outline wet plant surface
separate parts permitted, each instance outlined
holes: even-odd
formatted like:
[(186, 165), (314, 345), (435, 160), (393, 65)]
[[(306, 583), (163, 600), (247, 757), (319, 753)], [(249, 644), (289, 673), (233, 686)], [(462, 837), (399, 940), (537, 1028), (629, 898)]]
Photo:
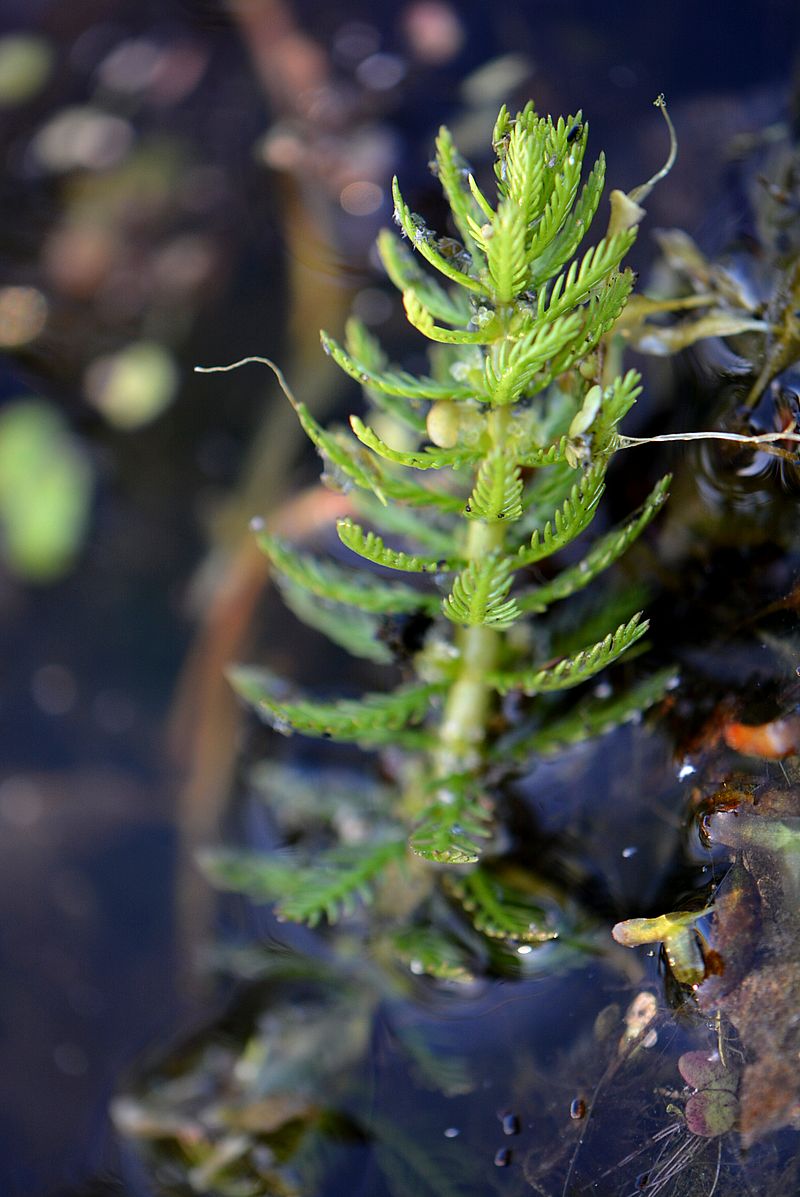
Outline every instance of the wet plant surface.
[[(108, 58), (94, 104), (135, 129), (117, 165), (46, 163), (62, 142), (41, 138), (36, 179), (22, 150), (60, 102), (47, 92), (35, 112), (17, 108), (8, 127), (14, 171), (36, 202), (11, 218), (13, 282), (40, 286), (51, 309), (45, 339), (37, 339), (37, 297), (24, 295), (6, 398), (41, 396), (68, 415), (63, 455), (82, 511), (87, 452), (94, 471), (95, 523), (66, 519), (47, 568), (86, 562), (63, 584), (31, 598), (20, 582), (3, 583), (6, 632), (36, 720), (22, 733), (26, 704), (7, 703), (12, 787), (3, 790), (2, 817), (10, 830), (8, 884), (27, 909), (3, 940), (12, 978), (36, 976), (24, 1005), (13, 982), (3, 1014), (11, 1043), (35, 1043), (34, 1063), (4, 1070), (13, 1118), (3, 1139), (11, 1192), (44, 1194), (107, 1161), (125, 1181), (98, 1180), (92, 1192), (331, 1195), (537, 1193), (779, 1194), (797, 1189), (797, 954), (797, 481), (791, 463), (735, 445), (632, 450), (613, 463), (603, 520), (622, 521), (668, 467), (676, 476), (669, 508), (614, 577), (621, 619), (646, 605), (649, 652), (549, 711), (561, 732), (547, 741), (521, 716), (505, 744), (518, 769), (501, 797), (508, 840), (488, 893), (523, 911), (529, 938), (488, 937), (463, 919), (470, 895), (443, 894), (437, 918), (458, 940), (443, 980), (425, 977), (426, 954), (443, 964), (442, 940), (365, 944), (358, 913), (336, 932), (303, 932), (228, 897), (212, 936), (207, 890), (175, 859), (223, 837), (201, 796), (225, 803), (233, 749), (230, 708), (213, 704), (224, 653), (193, 663), (173, 720), (187, 786), (174, 813), (175, 768), (158, 754), (169, 690), (192, 630), (177, 605), (200, 546), (210, 494), (232, 486), (255, 387), (241, 378), (176, 399), (175, 370), (256, 350), (281, 359), (303, 399), (329, 401), (338, 382), (316, 364), (316, 327), (341, 321), (345, 288), (326, 300), (326, 273), (288, 280), (303, 318), (265, 343), (262, 258), (254, 265), (249, 220), (273, 282), (316, 251), (296, 195), (286, 200), (286, 233), (273, 187), (253, 180), (251, 147), (263, 130), (259, 84), (248, 78), (244, 105), (224, 81), (247, 74), (237, 29), (212, 5), (190, 15), (190, 43), (170, 66), (190, 100), (170, 99), (138, 50), (131, 84), (112, 52), (151, 26), (118, 4), (123, 23), (84, 45), (53, 78), (63, 106)], [(290, 192), (301, 168), (291, 156), (306, 137), (330, 220), (331, 264), (360, 259), (389, 208), (358, 218), (338, 203), (347, 184), (330, 162), (365, 149), (380, 185), (389, 143), (364, 135), (378, 125), (416, 173), (414, 206), (429, 213), (436, 201), (421, 168), (439, 120), (463, 114), (490, 128), (488, 107), (458, 98), (452, 85), (489, 56), (524, 47), (538, 62), (516, 91), (555, 111), (584, 106), (625, 187), (647, 175), (663, 157), (649, 103), (663, 86), (679, 126), (682, 159), (643, 227), (635, 265), (663, 256), (639, 290), (692, 302), (676, 315), (648, 312), (629, 338), (644, 351), (694, 345), (693, 356), (651, 371), (631, 433), (717, 428), (756, 434), (792, 430), (798, 378), (782, 350), (794, 343), (791, 140), (769, 132), (787, 109), (775, 56), (792, 42), (778, 8), (735, 39), (687, 10), (667, 32), (644, 11), (617, 39), (600, 39), (595, 15), (579, 6), (569, 22), (542, 15), (536, 37), (508, 10), (496, 28), (462, 13), (467, 50), (442, 68), (403, 43), (414, 73), (398, 91), (364, 88), (358, 115), (334, 115), (316, 142), (275, 83), (264, 155)], [(353, 842), (382, 791), (345, 750), (303, 748), (251, 728), (226, 842), (261, 849), (296, 843), (322, 793)], [(281, 470), (299, 451), (276, 415), (264, 442), (278, 447), (215, 523), (217, 595), (220, 626), (246, 628), (264, 569), (242, 550), (247, 517), (282, 499)], [(384, 685), (379, 658), (356, 667), (326, 651), (269, 599), (265, 616), (268, 664), (303, 681), (345, 677), (353, 690)], [(612, 730), (615, 700), (661, 669), (680, 680), (643, 720)], [(287, 513), (287, 529), (331, 549), (330, 521), (349, 512), (318, 496)], [(631, 951), (611, 940), (612, 925), (648, 918), (653, 938)], [(709, 198), (705, 176), (744, 128), (750, 138)], [(412, 651), (422, 628), (387, 627), (383, 660)], [(178, 979), (189, 942), (204, 942), (202, 981)], [(165, 1049), (162, 1037), (180, 1026), (188, 995), (199, 1032)], [(703, 253), (684, 243), (650, 235), (655, 224), (688, 226)], [(380, 27), (381, 48), (399, 48), (388, 14), (352, 17)], [(235, 206), (242, 178), (264, 205), (257, 218)], [(42, 561), (23, 522), (23, 557), (8, 553), (13, 569)], [(158, 34), (170, 46), (188, 17), (178, 4)], [(157, 419), (148, 397), (168, 415), (125, 443), (126, 421)], [(340, 38), (337, 70), (350, 77), (375, 47), (348, 61)], [(113, 386), (114, 368), (132, 371), (146, 386)], [(354, 285), (373, 294), (381, 281), (364, 265)], [(150, 140), (153, 125), (175, 137), (169, 154)], [(294, 13), (302, 31), (320, 19), (312, 5)], [(173, 929), (168, 912), (176, 874), (181, 908)], [(635, 131), (618, 118), (639, 104), (644, 114)], [(393, 918), (409, 898), (401, 883), (392, 891)], [(113, 1147), (103, 1113), (115, 1090)], [(558, 651), (578, 649), (565, 619)], [(391, 316), (398, 360), (409, 349)], [(323, 817), (313, 835), (326, 847), (331, 828)], [(214, 233), (191, 223), (203, 204)], [(130, 1063), (152, 1041), (149, 1066)], [(65, 45), (83, 32), (73, 13)]]

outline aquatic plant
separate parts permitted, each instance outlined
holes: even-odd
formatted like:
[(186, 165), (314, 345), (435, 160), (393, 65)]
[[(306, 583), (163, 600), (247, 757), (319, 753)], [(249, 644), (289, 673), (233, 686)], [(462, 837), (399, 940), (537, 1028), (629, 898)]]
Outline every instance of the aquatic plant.
[[(362, 806), (357, 837), (335, 836), (305, 858), (226, 852), (209, 855), (206, 865), (221, 884), (276, 901), (278, 917), (312, 923), (336, 920), (413, 868), (422, 902), (442, 885), (481, 937), (514, 942), (544, 943), (556, 933), (530, 888), (502, 874), (503, 816), (498, 784), (504, 773), (529, 754), (582, 738), (634, 717), (662, 696), (670, 680), (666, 671), (601, 699), (591, 694), (566, 713), (551, 696), (584, 685), (643, 640), (648, 620), (617, 594), (601, 596), (592, 614), (593, 640), (571, 621), (570, 650), (550, 610), (584, 589), (626, 552), (665, 503), (669, 478), (662, 477), (627, 521), (589, 542), (585, 536), (598, 511), (610, 460), (623, 442), (617, 429), (642, 389), (637, 372), (615, 373), (609, 341), (634, 285), (634, 273), (622, 265), (644, 213), (639, 203), (655, 180), (629, 195), (612, 191), (610, 227), (596, 245), (581, 249), (603, 192), (606, 162), (601, 153), (580, 187), (589, 128), (580, 113), (566, 119), (541, 118), (530, 103), (513, 118), (504, 106), (494, 128), (496, 200), (488, 199), (443, 127), (437, 139), (435, 168), (460, 240), (435, 234), (409, 207), (394, 181), (395, 217), (405, 241), (384, 230), (377, 245), (388, 276), (401, 293), (408, 321), (433, 345), (431, 373), (420, 377), (393, 365), (363, 324), (350, 320), (344, 346), (323, 332), (323, 348), (364, 389), (371, 410), (367, 417), (351, 416), (349, 430), (323, 428), (272, 365), (307, 434), (323, 458), (328, 483), (349, 493), (353, 511), (335, 526), (342, 547), (366, 564), (361, 570), (299, 551), (256, 520), (255, 531), (296, 614), (357, 656), (386, 662), (388, 645), (399, 646), (400, 684), (393, 690), (327, 702), (300, 694), (264, 668), (236, 667), (231, 676), (236, 689), (274, 729), (379, 748), (391, 747), (392, 792)], [(453, 976), (462, 966), (463, 943), (453, 960), (424, 918), (416, 928), (406, 903), (397, 945), (418, 970)], [(412, 862), (421, 859), (450, 868), (423, 874)], [(394, 581), (397, 572), (413, 576), (413, 583)]]

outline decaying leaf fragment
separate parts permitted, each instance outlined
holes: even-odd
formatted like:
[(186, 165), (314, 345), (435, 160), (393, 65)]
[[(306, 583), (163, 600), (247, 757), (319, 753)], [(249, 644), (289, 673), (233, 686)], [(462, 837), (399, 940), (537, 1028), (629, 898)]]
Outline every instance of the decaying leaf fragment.
[(703, 1138), (715, 1138), (729, 1132), (735, 1125), (738, 1108), (736, 1092), (738, 1085), (738, 1074), (716, 1053), (710, 1054), (706, 1051), (698, 1050), (684, 1053), (678, 1060), (678, 1068), (684, 1080), (695, 1092), (688, 1098), (684, 1110), (687, 1128), (693, 1134)]
[(739, 1127), (744, 1147), (785, 1126), (800, 1127), (800, 1018), (800, 956), (798, 886), (800, 874), (800, 793), (792, 786), (766, 789), (757, 794), (753, 803), (715, 813), (707, 820), (710, 842), (724, 844), (736, 851), (735, 863), (716, 899), (709, 941), (725, 963), (723, 975), (707, 979), (697, 990), (698, 1005), (704, 1012), (722, 1014), (737, 1031), (745, 1059), (739, 1095)]

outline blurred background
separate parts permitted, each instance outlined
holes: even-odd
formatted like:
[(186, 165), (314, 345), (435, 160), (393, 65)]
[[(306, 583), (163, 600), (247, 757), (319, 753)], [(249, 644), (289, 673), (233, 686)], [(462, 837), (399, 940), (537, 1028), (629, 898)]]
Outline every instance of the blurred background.
[(571, 114), (581, 107), (591, 122), (590, 152), (607, 151), (610, 184), (627, 190), (646, 179), (666, 157), (666, 136), (651, 101), (666, 92), (681, 144), (678, 165), (653, 195), (633, 261), (645, 275), (655, 253), (649, 232), (660, 225), (683, 226), (713, 253), (737, 227), (735, 140), (789, 118), (800, 31), (796, 0), (660, 6), (614, 0), (529, 1), (367, 0), (4, 0), (0, 13), (0, 353), (0, 636), (3, 642), (0, 705), (0, 1190), (30, 1196), (93, 1191), (118, 1166), (107, 1106), (126, 1069), (206, 1014), (214, 997), (200, 959), (213, 925), (212, 901), (192, 865), (193, 850), (219, 835), (237, 756), (237, 715), (222, 678), (223, 665), (271, 639), (289, 672), (305, 649), (274, 606), (263, 611), (264, 569), (247, 536), (248, 519), (260, 513), (296, 536), (310, 535), (331, 508), (307, 492), (319, 471), (271, 377), (254, 366), (228, 375), (196, 375), (192, 368), (261, 353), (281, 362), (296, 392), (319, 414), (330, 414), (353, 396), (319, 349), (319, 326), (337, 334), (352, 309), (412, 368), (418, 351), (372, 254), (373, 237), (391, 218), (390, 179), (397, 171), (410, 204), (435, 222), (442, 204), (426, 167), (438, 124), (449, 122), (463, 150), (481, 165), (500, 102)]

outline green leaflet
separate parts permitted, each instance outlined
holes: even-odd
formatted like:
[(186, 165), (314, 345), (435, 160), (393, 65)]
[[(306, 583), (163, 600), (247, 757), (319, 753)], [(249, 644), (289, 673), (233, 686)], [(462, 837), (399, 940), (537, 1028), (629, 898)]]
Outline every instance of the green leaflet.
[(428, 377), (419, 378), (401, 370), (389, 370), (379, 371), (370, 369), (366, 364), (353, 358), (331, 337), (323, 332), (321, 338), (324, 349), (347, 374), (365, 386), (386, 394), (413, 399), (441, 399), (468, 398), (472, 395), (469, 388), (451, 384), (440, 383)]
[(590, 248), (579, 263), (577, 259), (572, 263), (567, 272), (559, 275), (546, 295), (544, 288), (540, 293), (537, 318), (552, 320), (573, 308), (585, 299), (592, 288), (605, 281), (607, 277), (619, 264), (635, 240), (637, 229), (631, 229), (600, 241), (597, 245)]
[(387, 367), (388, 359), (377, 338), (371, 334), (363, 322), (355, 317), (348, 317), (345, 326), (345, 345), (347, 353), (364, 364), (367, 369), (379, 373)]
[[(514, 536), (531, 537), (534, 531), (539, 530), (553, 517), (553, 512), (568, 499), (580, 475), (576, 468), (568, 463), (565, 456), (557, 460), (552, 468), (544, 469), (533, 478), (525, 489), (523, 497), (524, 509), (523, 515), (514, 531)], [(559, 448), (567, 449), (568, 441), (566, 436)]]
[(422, 270), (407, 247), (387, 230), (382, 230), (378, 238), (378, 249), (381, 260), (392, 283), (402, 293), (412, 290), (433, 317), (454, 325), (466, 324), (473, 314), (470, 302), (465, 293), (454, 290), (449, 292), (433, 277)]
[(557, 442), (544, 449), (540, 448), (531, 449), (516, 455), (517, 464), (524, 468), (540, 468), (564, 462), (566, 455), (567, 439), (565, 435)]
[(639, 612), (599, 642), (587, 647), (573, 657), (563, 660), (552, 666), (517, 671), (497, 672), (490, 678), (500, 694), (506, 694), (516, 689), (529, 696), (552, 691), (571, 688), (589, 679), (615, 660), (645, 634), (649, 625)]
[(475, 277), (456, 268), (437, 248), (433, 236), (420, 219), (412, 214), (401, 195), (397, 178), (393, 178), (392, 191), (395, 208), (395, 219), (420, 254), (443, 275), (468, 290), (478, 294), (485, 294), (485, 288)]
[(590, 297), (584, 309), (586, 322), (586, 351), (593, 349), (604, 335), (615, 324), (627, 302), (635, 282), (635, 275), (631, 270), (625, 269), (613, 274), (602, 287), (598, 288)]
[(493, 295), (499, 303), (509, 303), (525, 287), (527, 276), (527, 262), (525, 250), (526, 222), (525, 211), (508, 200), (501, 204), (490, 227), (491, 236), (486, 238), (484, 246)]
[(215, 849), (205, 851), (199, 855), (198, 862), (206, 875), (220, 888), (227, 891), (244, 894), (260, 902), (273, 901), (297, 883), (298, 864), (289, 853), (266, 854), (234, 849)]
[(458, 447), (451, 449), (442, 449), (430, 446), (414, 452), (391, 449), (373, 429), (367, 426), (356, 416), (350, 416), (350, 423), (353, 431), (361, 443), (385, 460), (411, 468), (423, 470), (450, 468), (460, 468), (473, 462), (480, 457), (480, 452), (477, 448)]
[(410, 289), (403, 293), (404, 308), (410, 324), (431, 340), (444, 344), (470, 344), (485, 345), (492, 339), (492, 330), (490, 325), (480, 330), (468, 331), (457, 329), (448, 329), (435, 325), (432, 313), (423, 304), (414, 290)]
[(377, 534), (367, 531), (349, 519), (340, 519), (336, 526), (338, 537), (346, 547), (365, 559), (390, 569), (412, 572), (428, 572), (439, 573), (457, 569), (462, 562), (457, 558), (442, 559), (409, 554), (403, 551), (388, 548)]
[(311, 767), (301, 754), (293, 763), (269, 758), (259, 761), (248, 773), (247, 780), (256, 796), (268, 806), (282, 831), (288, 836), (294, 836), (313, 827), (326, 834), (332, 834), (341, 815), (355, 814), (359, 818), (383, 825), (390, 821), (394, 795), (390, 786), (383, 784), (359, 768), (336, 768), (327, 764), (318, 768)]
[(295, 885), (281, 899), (276, 907), (276, 916), (289, 921), (304, 922), (314, 927), (324, 916), (331, 924), (353, 914), (359, 902), (368, 902), (372, 899), (373, 889), (388, 866), (402, 862), (407, 850), (404, 838), (396, 838), (366, 846), (359, 846), (358, 851), (341, 854), (329, 853), (317, 864), (303, 870)]
[(589, 125), (584, 124), (580, 136), (567, 148), (565, 141), (566, 126), (555, 139), (557, 144), (553, 148), (553, 152), (561, 161), (561, 169), (553, 173), (553, 184), (546, 207), (534, 227), (530, 252), (536, 261), (541, 258), (561, 229), (574, 203), (579, 184)]
[(381, 491), (388, 497), (413, 506), (430, 509), (435, 508), (443, 512), (463, 514), (464, 499), (458, 495), (420, 485), (406, 478), (383, 475), (381, 479)]
[[(376, 338), (370, 333), (362, 321), (352, 317), (347, 320), (345, 328), (345, 348), (347, 353), (353, 360), (363, 363), (366, 370), (374, 374), (381, 374), (388, 366), (387, 357)], [(387, 413), (400, 424), (419, 434), (425, 434), (425, 415), (420, 409), (422, 401), (411, 402), (395, 395), (391, 395), (362, 383), (363, 393), (370, 404)]]
[(542, 137), (531, 137), (522, 122), (517, 121), (510, 130), (504, 156), (504, 170), (500, 188), (501, 194), (517, 207), (521, 213), (526, 230), (536, 222), (539, 215), (548, 160), (542, 152)]
[(485, 365), (485, 382), (486, 396), (493, 404), (506, 405), (515, 402), (530, 386), (535, 376), (550, 360), (573, 342), (583, 327), (582, 315), (576, 312), (551, 321), (547, 319), (538, 320), (534, 327), (524, 335), (513, 341), (507, 339), (497, 345), (487, 357)]
[(386, 532), (401, 536), (443, 557), (452, 551), (454, 543), (453, 529), (447, 530), (444, 524), (448, 519), (447, 515), (441, 517), (443, 524), (439, 523), (435, 516), (429, 511), (424, 519), (408, 506), (383, 507), (372, 497), (366, 495), (362, 492), (353, 496), (353, 504), (357, 513), (375, 525), (381, 525)]
[(330, 703), (285, 698), (287, 684), (266, 669), (239, 666), (230, 671), (229, 676), (236, 691), (276, 730), (284, 734), (299, 732), (306, 735), (377, 745), (385, 742), (408, 725), (420, 723), (429, 710), (432, 700), (442, 690), (438, 684), (420, 684), (403, 687), (389, 694), (369, 694), (360, 700), (341, 700)]
[(613, 447), (617, 426), (633, 405), (641, 391), (641, 377), (637, 371), (630, 370), (623, 376), (618, 377), (607, 391), (592, 428), (592, 441), (601, 452)]
[(369, 463), (361, 458), (359, 453), (342, 437), (326, 432), (318, 423), (304, 404), (296, 403), (295, 409), (303, 429), (315, 445), (326, 462), (336, 469), (348, 480), (361, 488), (373, 492), (382, 503), (385, 499), (376, 473), (369, 468)]

